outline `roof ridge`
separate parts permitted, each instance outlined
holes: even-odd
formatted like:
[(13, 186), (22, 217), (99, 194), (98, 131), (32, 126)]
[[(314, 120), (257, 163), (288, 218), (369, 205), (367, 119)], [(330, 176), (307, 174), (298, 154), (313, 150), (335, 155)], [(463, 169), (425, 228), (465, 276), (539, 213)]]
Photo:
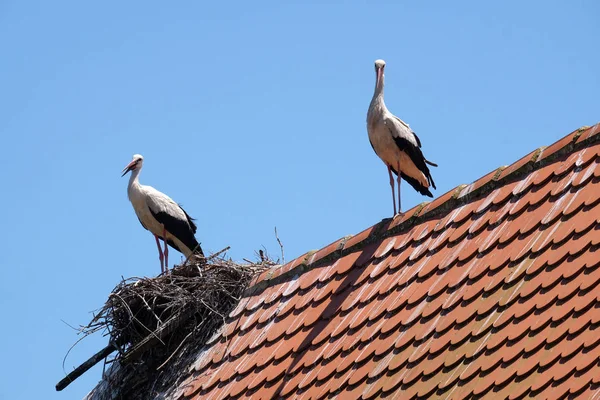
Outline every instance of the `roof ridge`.
[(255, 295), (274, 285), (282, 283), (313, 269), (349, 254), (358, 251), (375, 242), (408, 231), (420, 223), (442, 217), (456, 208), (477, 200), (490, 193), (495, 189), (518, 180), (525, 175), (549, 165), (574, 152), (600, 142), (600, 122), (592, 126), (582, 126), (549, 146), (543, 146), (533, 151), (510, 165), (497, 168), (469, 185), (461, 184), (430, 202), (423, 202), (409, 210), (401, 217), (396, 219), (386, 218), (356, 235), (346, 236), (317, 251), (312, 250), (283, 265), (268, 270), (256, 276), (244, 293), (242, 297)]

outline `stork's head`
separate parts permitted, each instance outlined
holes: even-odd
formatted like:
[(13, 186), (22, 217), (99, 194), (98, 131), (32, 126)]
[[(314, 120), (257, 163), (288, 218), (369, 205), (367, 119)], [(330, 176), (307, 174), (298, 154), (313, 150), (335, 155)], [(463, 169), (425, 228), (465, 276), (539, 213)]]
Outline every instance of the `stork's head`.
[(123, 170), (122, 176), (126, 175), (128, 172), (138, 170), (142, 168), (143, 160), (143, 156), (138, 154), (134, 154), (132, 160)]
[(386, 65), (384, 60), (380, 59), (379, 59), (375, 61), (375, 63), (376, 79), (376, 84), (378, 87), (382, 83), (384, 72), (385, 65)]

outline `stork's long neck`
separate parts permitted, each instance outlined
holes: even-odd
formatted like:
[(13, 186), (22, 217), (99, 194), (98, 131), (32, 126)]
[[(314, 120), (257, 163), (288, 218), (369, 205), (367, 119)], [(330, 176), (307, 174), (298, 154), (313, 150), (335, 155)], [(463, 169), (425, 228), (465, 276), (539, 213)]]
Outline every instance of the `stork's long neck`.
[(379, 80), (376, 80), (376, 84), (374, 94), (374, 98), (377, 97), (381, 97), (382, 101), (383, 99), (384, 87), (384, 83), (385, 77), (383, 73), (383, 71)]
[(381, 113), (385, 110), (384, 95), (384, 75), (382, 74), (380, 80), (376, 80), (376, 84), (373, 97), (369, 109), (369, 113), (377, 115)]
[(140, 185), (138, 177), (141, 171), (141, 167), (140, 169), (136, 169), (132, 171), (129, 179), (128, 188), (128, 195), (131, 199), (131, 194), (133, 190), (139, 189)]

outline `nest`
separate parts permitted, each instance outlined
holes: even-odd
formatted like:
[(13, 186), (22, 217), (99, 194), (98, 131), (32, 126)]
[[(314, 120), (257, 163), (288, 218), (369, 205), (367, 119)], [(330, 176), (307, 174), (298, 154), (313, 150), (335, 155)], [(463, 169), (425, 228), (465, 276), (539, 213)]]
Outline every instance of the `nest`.
[(139, 390), (144, 383), (155, 382), (158, 374), (169, 369), (177, 370), (185, 360), (185, 353), (196, 351), (226, 320), (227, 316), (238, 303), (245, 288), (255, 274), (268, 268), (275, 263), (265, 259), (258, 263), (241, 264), (214, 257), (185, 263), (155, 278), (130, 278), (119, 283), (109, 296), (107, 302), (97, 313), (89, 324), (81, 329), (85, 335), (101, 331), (108, 335), (110, 343), (117, 352), (113, 359), (107, 362), (119, 361), (121, 371), (118, 384), (122, 388)]

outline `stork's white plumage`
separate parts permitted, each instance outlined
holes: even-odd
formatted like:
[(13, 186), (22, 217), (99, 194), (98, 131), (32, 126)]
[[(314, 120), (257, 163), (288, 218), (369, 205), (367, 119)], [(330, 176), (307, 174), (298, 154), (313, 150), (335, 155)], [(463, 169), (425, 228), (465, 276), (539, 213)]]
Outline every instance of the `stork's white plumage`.
[(385, 62), (381, 60), (375, 60), (376, 82), (374, 94), (367, 115), (367, 129), (370, 142), (375, 152), (387, 166), (392, 193), (394, 212), (396, 217), (396, 209), (393, 173), (397, 175), (398, 193), (398, 210), (401, 215), (400, 183), (402, 178), (408, 182), (415, 190), (426, 196), (433, 197), (429, 189), (430, 185), (435, 189), (436, 187), (427, 164), (434, 166), (438, 165), (425, 159), (421, 150), (421, 142), (417, 136), (404, 121), (389, 112), (384, 102), (384, 74)]
[[(162, 272), (168, 271), (168, 248), (167, 244), (182, 253), (187, 257), (193, 254), (204, 256), (203, 252), (194, 235), (197, 229), (193, 220), (180, 205), (175, 202), (168, 196), (150, 186), (141, 185), (138, 178), (143, 164), (143, 157), (136, 153), (131, 161), (123, 170), (122, 176), (131, 171), (128, 187), (128, 197), (142, 226), (154, 235), (158, 249)], [(159, 238), (164, 241), (164, 254), (161, 249)]]

